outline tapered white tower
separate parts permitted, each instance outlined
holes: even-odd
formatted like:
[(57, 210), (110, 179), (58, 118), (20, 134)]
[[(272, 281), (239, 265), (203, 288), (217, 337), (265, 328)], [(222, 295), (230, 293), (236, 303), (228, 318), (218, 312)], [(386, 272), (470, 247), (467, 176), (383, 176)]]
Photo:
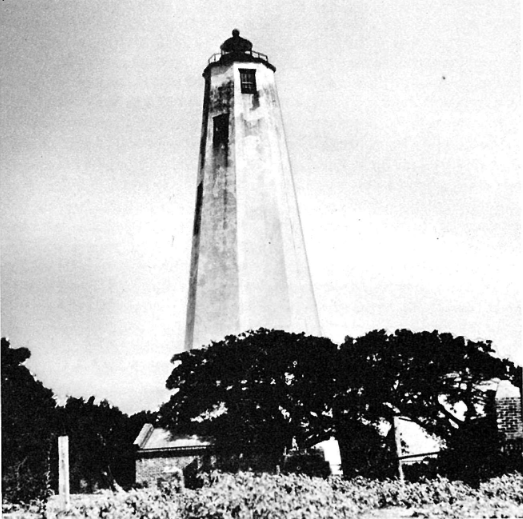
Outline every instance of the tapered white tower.
[(235, 30), (232, 37), (223, 43), (220, 54), (213, 55), (204, 71), (205, 89), (195, 215), (194, 221), (185, 349), (203, 346), (229, 335), (260, 327), (320, 335), (318, 315), (309, 270), (275, 82), (275, 67), (269, 63), (267, 56), (253, 51), (252, 44)]

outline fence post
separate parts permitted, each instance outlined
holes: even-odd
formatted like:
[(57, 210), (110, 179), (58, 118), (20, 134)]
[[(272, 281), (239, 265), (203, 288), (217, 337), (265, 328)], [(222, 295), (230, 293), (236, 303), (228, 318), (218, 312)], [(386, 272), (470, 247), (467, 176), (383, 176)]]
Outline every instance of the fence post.
[(398, 426), (399, 418), (393, 415), (392, 422), (392, 426), (394, 435), (395, 449), (396, 449), (397, 467), (398, 477), (400, 481), (404, 482), (404, 478), (401, 455), (402, 457), (401, 438)]
[(62, 507), (65, 511), (69, 506), (70, 502), (69, 485), (69, 447), (68, 436), (61, 436), (58, 438), (59, 458), (59, 494)]

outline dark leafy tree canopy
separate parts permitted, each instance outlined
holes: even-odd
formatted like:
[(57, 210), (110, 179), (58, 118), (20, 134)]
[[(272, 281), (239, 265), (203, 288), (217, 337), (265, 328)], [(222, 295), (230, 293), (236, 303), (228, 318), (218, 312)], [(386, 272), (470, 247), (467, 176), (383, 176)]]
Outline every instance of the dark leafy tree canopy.
[(341, 398), (340, 406), (344, 412), (358, 414), (371, 420), (376, 417), (388, 419), (393, 416), (405, 416), (416, 422), (429, 432), (444, 438), (450, 438), (456, 431), (484, 415), (488, 396), (488, 383), (495, 378), (517, 381), (518, 369), (509, 361), (496, 357), (490, 341), (470, 341), (447, 333), (429, 332), (416, 333), (406, 330), (399, 330), (391, 335), (382, 330), (371, 332), (357, 339), (347, 338), (340, 348), (341, 376), (340, 384), (349, 390)]
[(346, 452), (355, 452), (350, 446), (364, 431), (375, 436), (376, 425), (397, 416), (408, 417), (429, 432), (447, 440), (470, 436), (476, 424), (484, 417), (489, 398), (488, 383), (493, 379), (509, 379), (518, 383), (518, 369), (510, 362), (496, 357), (490, 341), (471, 341), (446, 333), (399, 330), (392, 334), (375, 330), (355, 339), (349, 337), (338, 347), (328, 339), (261, 329), (225, 339), (208, 347), (176, 355), (173, 359), (175, 367), (167, 381), (167, 387), (175, 392), (160, 411), (160, 424), (176, 432), (214, 435), (217, 443), (232, 451), (260, 450), (278, 455), (295, 439), (301, 448), (335, 435)]
[(336, 356), (336, 346), (328, 339), (262, 329), (229, 337), (204, 349), (196, 349), (174, 356), (173, 361), (176, 365), (167, 382), (167, 387), (176, 391), (160, 411), (160, 423), (178, 432), (183, 430), (214, 436), (218, 444), (233, 450), (264, 446), (276, 455), (291, 445), (293, 438), (302, 446), (310, 445), (327, 438), (332, 430), (332, 400), (335, 390), (332, 358)]
[(70, 474), (72, 491), (91, 492), (99, 488), (114, 488), (132, 485), (135, 479), (135, 452), (133, 443), (144, 423), (155, 421), (155, 412), (141, 412), (130, 417), (104, 399), (98, 403), (92, 395), (89, 399), (69, 397), (64, 406), (57, 409), (60, 420), (60, 433), (69, 436), (70, 456)]
[(96, 488), (114, 487), (116, 482), (124, 487), (133, 484), (135, 478), (134, 441), (144, 423), (155, 421), (155, 413), (144, 411), (130, 417), (105, 401), (96, 404), (94, 396), (87, 399), (70, 397), (64, 406), (57, 406), (53, 392), (38, 381), (24, 364), (30, 357), (30, 351), (26, 348), (11, 348), (8, 339), (2, 338), (2, 478), (4, 498), (13, 502), (26, 501), (47, 495), (53, 486), (56, 492), (58, 463), (57, 436), (69, 435), (71, 490), (75, 492), (82, 491), (92, 491)]
[(69, 397), (65, 405), (59, 409), (61, 434), (69, 436), (70, 452), (70, 466), (71, 484), (74, 491), (84, 490), (91, 491), (113, 485), (115, 468), (125, 451), (124, 447), (125, 441), (121, 436), (125, 426), (126, 416), (118, 408), (111, 406), (106, 400), (95, 404), (95, 397), (90, 397), (87, 401), (82, 398)]
[(2, 380), (1, 402), (2, 410), (2, 478), (4, 495), (15, 501), (25, 501), (45, 495), (49, 486), (50, 454), (54, 437), (56, 403), (52, 391), (46, 388), (38, 381), (24, 364), (30, 357), (30, 351), (26, 348), (12, 348), (5, 337), (1, 339)]

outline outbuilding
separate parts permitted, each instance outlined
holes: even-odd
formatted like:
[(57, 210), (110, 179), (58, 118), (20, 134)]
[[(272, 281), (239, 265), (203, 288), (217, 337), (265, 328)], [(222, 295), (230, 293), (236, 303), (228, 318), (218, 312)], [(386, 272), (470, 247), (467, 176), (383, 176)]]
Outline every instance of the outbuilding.
[(197, 467), (201, 464), (204, 458), (210, 454), (213, 441), (196, 436), (176, 435), (162, 428), (156, 428), (149, 424), (145, 424), (142, 428), (134, 443), (137, 447), (136, 456), (136, 483), (152, 487), (171, 479), (191, 466)]

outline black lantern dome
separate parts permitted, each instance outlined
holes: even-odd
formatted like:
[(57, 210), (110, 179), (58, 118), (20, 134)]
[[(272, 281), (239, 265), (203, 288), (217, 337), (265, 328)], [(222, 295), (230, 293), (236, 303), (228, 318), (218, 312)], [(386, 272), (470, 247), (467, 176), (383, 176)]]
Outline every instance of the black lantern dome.
[(235, 29), (232, 32), (232, 37), (228, 39), (222, 44), (220, 48), (223, 53), (233, 53), (250, 52), (252, 49), (252, 43), (248, 40), (241, 37), (239, 30)]

